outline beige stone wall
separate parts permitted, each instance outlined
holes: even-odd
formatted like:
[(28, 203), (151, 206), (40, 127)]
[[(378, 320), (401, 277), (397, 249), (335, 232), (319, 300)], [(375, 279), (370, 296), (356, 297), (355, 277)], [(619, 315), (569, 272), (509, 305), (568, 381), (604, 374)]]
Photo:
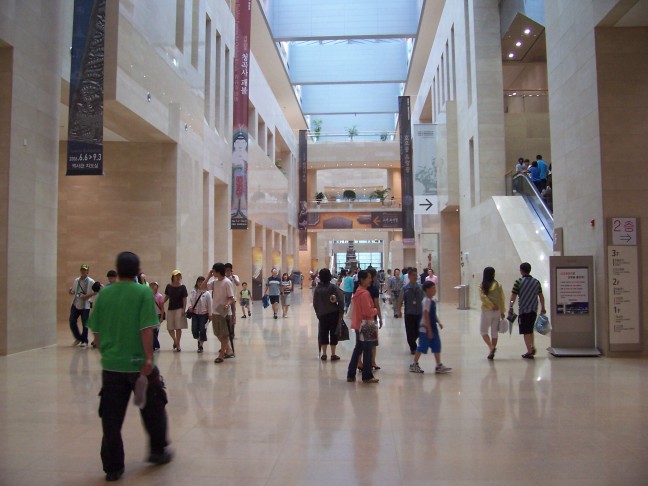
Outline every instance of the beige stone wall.
[[(109, 143), (104, 144), (105, 175), (94, 177), (65, 177), (66, 144), (60, 143), (60, 173), (58, 212), (59, 230), (58, 234), (57, 317), (61, 329), (66, 329), (71, 299), (66, 292), (78, 274), (81, 262), (90, 264), (90, 277), (106, 283), (106, 271), (115, 268), (115, 256), (122, 251), (132, 251), (139, 255), (143, 269), (150, 281), (157, 280), (163, 288), (170, 279), (171, 272), (176, 266), (182, 267), (185, 285), (193, 285), (192, 279), (200, 272), (202, 260), (189, 267), (181, 264), (189, 255), (182, 255), (178, 249), (178, 235), (183, 226), (176, 224), (177, 216), (176, 188), (177, 176), (176, 171), (177, 149), (175, 144)], [(194, 242), (193, 252), (198, 256), (202, 255), (203, 241), (198, 237)], [(199, 205), (197, 213), (201, 213)]]
[[(8, 285), (0, 289), (0, 306), (3, 310), (0, 316), (0, 355), (48, 345), (54, 342), (56, 333), (55, 318), (55, 297), (52, 291), (56, 284), (56, 204), (59, 100), (61, 63), (57, 48), (62, 39), (60, 26), (62, 1), (56, 0), (36, 0), (28, 2), (9, 0), (0, 2), (0, 45), (9, 47), (0, 47), (0, 107), (0, 180), (4, 189), (0, 193), (0, 221), (1, 225), (0, 236), (3, 257), (0, 261), (0, 279)], [(7, 49), (13, 49), (11, 57)]]
[[(645, 93), (648, 86), (648, 27), (632, 28), (598, 28), (595, 33), (596, 41), (599, 117), (601, 138), (601, 173), (603, 193), (603, 217), (637, 217), (642, 221), (643, 227), (642, 243), (639, 250), (642, 257), (639, 272), (641, 279), (641, 300), (648, 303), (648, 234), (647, 227), (648, 213), (645, 182), (646, 178), (645, 143), (648, 130), (648, 98)], [(607, 314), (603, 315), (599, 304), (599, 330), (604, 337), (608, 335)], [(644, 323), (643, 332), (644, 354), (648, 354), (648, 327)]]
[(549, 117), (549, 113), (507, 113), (505, 116), (505, 143), (506, 171), (515, 170), (515, 165), (519, 157), (527, 158), (533, 162), (537, 154), (541, 154), (544, 161), (548, 164), (552, 163), (551, 154), (551, 147)]

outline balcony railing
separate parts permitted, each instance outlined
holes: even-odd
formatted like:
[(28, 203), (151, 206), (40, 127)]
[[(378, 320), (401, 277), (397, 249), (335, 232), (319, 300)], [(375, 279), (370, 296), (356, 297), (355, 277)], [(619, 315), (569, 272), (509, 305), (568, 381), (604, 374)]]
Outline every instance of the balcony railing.
[(313, 200), (309, 201), (308, 206), (310, 210), (330, 211), (355, 209), (362, 210), (370, 209), (377, 210), (401, 210), (401, 198), (386, 198), (383, 202), (379, 199), (363, 198), (357, 198), (354, 200), (339, 199), (333, 200), (325, 200), (321, 201)]
[(352, 135), (348, 132), (321, 132), (317, 133), (313, 131), (309, 131), (308, 134), (311, 142), (355, 142), (381, 141), (384, 142), (398, 140), (397, 132), (393, 131), (386, 131), (382, 132), (376, 131), (359, 131)]

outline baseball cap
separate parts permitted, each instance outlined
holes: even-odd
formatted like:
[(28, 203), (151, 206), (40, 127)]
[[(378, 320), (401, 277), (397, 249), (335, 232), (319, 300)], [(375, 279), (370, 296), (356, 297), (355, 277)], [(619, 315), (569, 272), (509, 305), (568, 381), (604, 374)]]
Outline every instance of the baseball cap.
[(80, 269), (85, 270), (89, 270), (89, 265), (85, 263), (81, 265)]
[(176, 269), (172, 272), (171, 276), (172, 274), (172, 276), (181, 275), (181, 271), (177, 269)]

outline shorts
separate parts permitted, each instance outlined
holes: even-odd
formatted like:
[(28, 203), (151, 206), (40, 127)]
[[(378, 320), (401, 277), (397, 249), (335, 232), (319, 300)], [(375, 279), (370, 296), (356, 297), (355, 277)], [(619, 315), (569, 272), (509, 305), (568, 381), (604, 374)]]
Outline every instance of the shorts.
[(188, 322), (185, 316), (185, 311), (181, 308), (179, 309), (169, 310), (167, 313), (167, 328), (169, 331), (173, 330), (188, 329)]
[(212, 315), (212, 324), (214, 335), (220, 339), (225, 339), (229, 338), (229, 329), (226, 317), (218, 315)]
[(427, 332), (419, 332), (419, 338), (418, 345), (416, 351), (423, 354), (427, 354), (428, 348), (434, 353), (441, 353), (441, 342), (439, 334), (438, 329), (433, 329), (434, 336), (432, 339), (428, 339)]
[(270, 304), (274, 304), (279, 303), (280, 296), (278, 295), (271, 295), (269, 296)]
[(291, 294), (283, 294), (281, 297), (281, 305), (284, 306), (290, 306), (291, 304)]
[(537, 312), (532, 312), (530, 313), (520, 314), (518, 318), (519, 326), (519, 333), (522, 335), (529, 334), (533, 334), (534, 329), (534, 325), (537, 317)]
[(480, 329), (480, 333), (483, 337), (489, 334), (489, 328), (491, 338), (496, 339), (498, 336), (498, 327), (501, 313), (498, 309), (497, 311), (491, 310), (482, 310), (481, 314)]
[(249, 305), (249, 299), (241, 299), (240, 303), (241, 307), (244, 307)]

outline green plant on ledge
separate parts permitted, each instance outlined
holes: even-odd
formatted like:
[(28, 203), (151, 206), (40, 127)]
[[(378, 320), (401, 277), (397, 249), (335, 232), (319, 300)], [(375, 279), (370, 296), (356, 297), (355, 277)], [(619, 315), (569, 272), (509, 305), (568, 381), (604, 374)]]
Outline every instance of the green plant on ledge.
[(322, 120), (320, 119), (315, 119), (313, 120), (312, 121), (312, 130), (314, 134), (313, 139), (315, 140), (313, 141), (318, 141), (322, 128)]
[(347, 200), (352, 201), (356, 199), (356, 192), (348, 189), (344, 191), (342, 195), (343, 197), (343, 199)]
[(386, 132), (382, 132), (384, 133), (381, 133), (380, 138), (381, 141), (387, 141), (389, 136), (390, 135)]
[(321, 202), (324, 198), (324, 193), (322, 192), (318, 192), (315, 197), (315, 198), (318, 203)]
[(390, 191), (390, 188), (384, 188), (382, 189), (377, 189), (373, 191), (370, 195), (371, 200), (372, 199), (380, 199), (381, 202), (384, 202), (385, 198), (386, 198)]
[(347, 128), (347, 132), (350, 140), (353, 141), (353, 138), (358, 135), (358, 130), (355, 124), (351, 127)]

